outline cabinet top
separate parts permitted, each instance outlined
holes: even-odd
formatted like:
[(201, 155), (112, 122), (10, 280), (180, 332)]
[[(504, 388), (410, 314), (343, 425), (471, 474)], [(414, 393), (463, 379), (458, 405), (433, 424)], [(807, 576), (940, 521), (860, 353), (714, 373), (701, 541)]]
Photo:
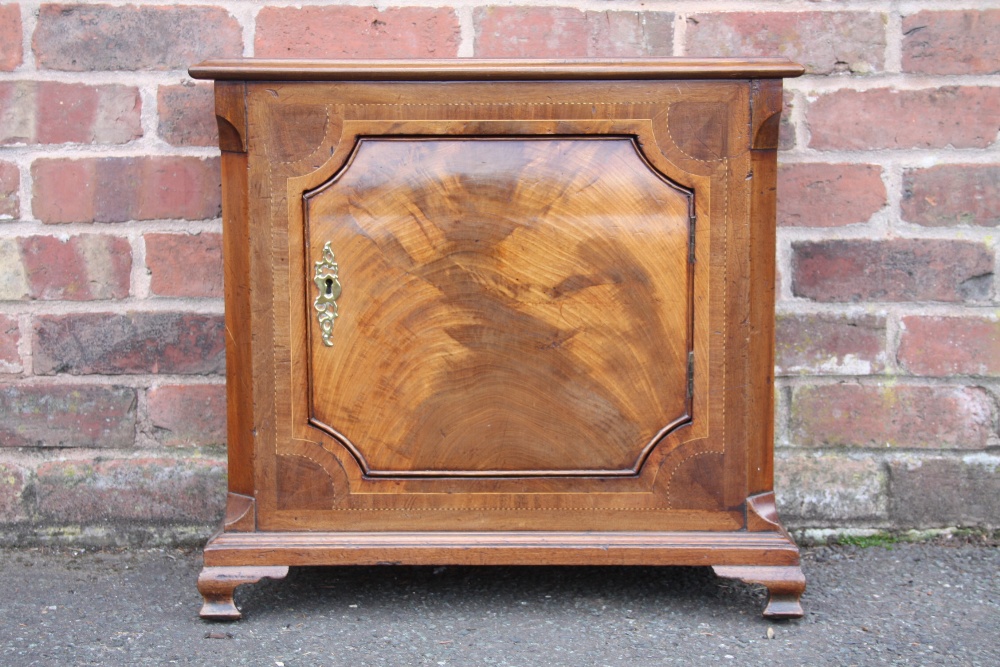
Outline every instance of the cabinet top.
[(785, 58), (657, 58), (635, 59), (475, 59), (456, 58), (429, 60), (305, 60), (283, 59), (239, 59), (207, 61), (191, 67), (188, 72), (195, 79), (283, 81), (376, 81), (603, 80), (744, 79), (798, 77), (805, 71), (803, 67)]

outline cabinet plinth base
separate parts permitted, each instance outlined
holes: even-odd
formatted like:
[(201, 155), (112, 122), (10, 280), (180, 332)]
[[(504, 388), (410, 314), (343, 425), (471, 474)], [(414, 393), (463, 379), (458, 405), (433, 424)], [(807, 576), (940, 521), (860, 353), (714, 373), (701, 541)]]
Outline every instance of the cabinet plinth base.
[(641, 532), (598, 533), (554, 532), (460, 532), (224, 533), (215, 536), (205, 548), (205, 568), (199, 578), (199, 588), (206, 600), (201, 617), (223, 620), (238, 620), (239, 613), (232, 601), (233, 590), (241, 584), (254, 583), (264, 577), (283, 578), (290, 566), (392, 565), (597, 565), (624, 566), (713, 566), (717, 575), (765, 585), (772, 595), (764, 616), (771, 618), (793, 618), (803, 615), (798, 600), (806, 585), (800, 569), (798, 547), (781, 532)]
[(199, 576), (197, 586), (204, 599), (204, 603), (199, 614), (203, 619), (226, 621), (240, 620), (241, 614), (235, 605), (233, 597), (236, 588), (241, 585), (256, 583), (264, 578), (281, 579), (288, 574), (288, 566), (229, 566), (215, 567), (205, 566)]
[(739, 580), (749, 584), (760, 584), (768, 588), (769, 598), (762, 616), (772, 619), (784, 619), (801, 618), (804, 613), (800, 603), (800, 598), (805, 589), (806, 583), (800, 566), (730, 566), (713, 566), (714, 573), (719, 577)]

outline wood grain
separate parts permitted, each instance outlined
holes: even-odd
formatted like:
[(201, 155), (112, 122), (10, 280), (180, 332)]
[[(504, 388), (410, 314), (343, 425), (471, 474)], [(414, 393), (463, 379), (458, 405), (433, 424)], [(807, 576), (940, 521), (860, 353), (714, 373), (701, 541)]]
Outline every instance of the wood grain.
[(337, 251), (343, 290), (332, 350), (312, 335), (312, 419), (342, 434), (358, 449), (366, 474), (553, 473), (571, 471), (636, 471), (653, 441), (669, 426), (687, 421), (687, 359), (691, 346), (691, 290), (687, 258), (693, 195), (652, 171), (628, 138), (546, 140), (363, 140), (338, 178), (306, 196), (312, 254), (327, 242)]
[(555, 79), (570, 80), (625, 80), (661, 79), (672, 80), (724, 78), (733, 79), (799, 76), (804, 73), (804, 68), (784, 58), (680, 58), (531, 60), (527, 59), (462, 59), (448, 60), (292, 60), (242, 59), (208, 61), (189, 68), (189, 74), (196, 79), (254, 81), (312, 80), (320, 81), (355, 80), (359, 81), (410, 80), (448, 81), (453, 80), (515, 80), (519, 81)]
[(288, 531), (280, 534), (254, 533), (235, 533), (220, 535), (205, 549), (206, 566), (217, 567), (242, 563), (264, 566), (279, 563), (294, 565), (388, 564), (435, 565), (529, 565), (542, 563), (560, 565), (707, 565), (793, 567), (798, 564), (798, 551), (793, 544), (773, 533), (717, 532), (698, 531), (581, 533), (566, 531), (553, 532), (495, 531), (466, 531), (444, 532), (392, 532), (388, 533), (348, 532), (333, 534)]

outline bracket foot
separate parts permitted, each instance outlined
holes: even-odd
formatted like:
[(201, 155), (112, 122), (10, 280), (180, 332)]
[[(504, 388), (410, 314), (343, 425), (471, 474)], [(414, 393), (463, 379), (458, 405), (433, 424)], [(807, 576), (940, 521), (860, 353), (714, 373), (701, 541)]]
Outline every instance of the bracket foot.
[(289, 568), (285, 566), (235, 567), (211, 567), (205, 566), (198, 577), (197, 586), (205, 601), (200, 611), (200, 618), (223, 621), (234, 621), (241, 618), (241, 614), (235, 605), (233, 597), (236, 588), (240, 585), (258, 583), (262, 578), (281, 579), (287, 575)]
[(800, 566), (713, 566), (714, 573), (719, 577), (739, 580), (749, 584), (760, 584), (768, 588), (769, 598), (762, 616), (771, 619), (783, 619), (800, 618), (804, 613), (800, 603), (800, 598), (805, 589), (805, 579)]

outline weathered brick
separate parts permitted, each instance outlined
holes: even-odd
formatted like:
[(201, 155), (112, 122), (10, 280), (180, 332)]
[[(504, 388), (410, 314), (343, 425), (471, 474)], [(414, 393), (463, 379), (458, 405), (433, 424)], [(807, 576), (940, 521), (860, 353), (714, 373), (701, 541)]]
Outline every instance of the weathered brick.
[(672, 55), (674, 14), (668, 12), (586, 11), (565, 7), (486, 6), (474, 9), (475, 41), (474, 51), (477, 57), (621, 57), (668, 56)]
[(217, 146), (218, 133), (214, 109), (214, 99), (213, 88), (211, 84), (160, 85), (157, 93), (158, 115), (158, 135), (168, 143), (178, 146)]
[(926, 528), (938, 526), (969, 526), (992, 527), (1000, 526), (1000, 462), (995, 458), (969, 457), (964, 460), (953, 460), (941, 458), (913, 458), (889, 462), (889, 515), (894, 526), (901, 528)]
[(885, 448), (981, 449), (986, 447), (993, 428), (994, 414), (993, 399), (980, 387), (927, 387), (892, 385), (884, 386), (863, 386), (855, 384), (824, 385), (793, 388), (790, 412), (790, 439), (795, 445)]
[(129, 521), (213, 522), (221, 518), (225, 493), (225, 462), (216, 460), (204, 459), (123, 459), (100, 461), (58, 461), (42, 464), (36, 471), (35, 493), (38, 512), (48, 520), (63, 523), (95, 523)]
[(27, 278), (20, 252), (20, 244), (16, 238), (0, 238), (0, 301), (22, 300), (28, 297), (29, 293)]
[(87, 313), (66, 315), (43, 315), (36, 317), (33, 344), (34, 372), (39, 375), (66, 373), (75, 375), (94, 374), (166, 373), (177, 374), (216, 374), (224, 370), (223, 334), (224, 326), (222, 316), (174, 312)]
[(258, 13), (256, 22), (255, 53), (256, 57), (291, 58), (385, 58), (456, 57), (460, 36), (460, 26), (454, 10), (447, 8), (415, 7), (392, 7), (381, 10), (374, 7), (349, 6), (265, 7)]
[(864, 12), (721, 12), (695, 15), (688, 18), (686, 53), (692, 56), (785, 56), (803, 65), (811, 74), (826, 74), (849, 71), (862, 74), (883, 71), (886, 42), (884, 14)]
[(887, 301), (930, 301), (953, 302), (986, 300), (990, 298), (994, 259), (993, 252), (983, 244), (962, 241), (896, 239), (885, 241), (857, 240), (836, 240), (794, 243), (792, 247), (792, 292), (798, 296), (826, 302)]
[(0, 463), (0, 524), (8, 524), (25, 520), (27, 516), (24, 498), (24, 494), (27, 484), (27, 473), (19, 467), (9, 463)]
[(886, 489), (886, 477), (881, 465), (873, 460), (854, 460), (841, 456), (786, 452), (779, 455), (775, 463), (775, 480), (776, 500), (781, 518), (787, 527), (807, 526), (813, 528), (826, 523), (839, 524), (845, 521), (868, 521), (885, 518), (887, 510)]
[(954, 74), (1000, 74), (1000, 40), (996, 40), (996, 30), (1000, 23), (1000, 9), (981, 11), (974, 10), (958, 11), (921, 11), (903, 19), (902, 67), (904, 72), (945, 75)]
[(1000, 123), (1000, 87), (943, 87), (936, 89), (902, 90), (878, 89), (863, 91), (843, 90), (819, 96), (807, 109), (807, 122), (811, 135), (809, 146), (817, 149), (852, 150), (927, 148), (984, 148), (994, 143)]
[(44, 223), (91, 222), (121, 222), (133, 220), (172, 219), (200, 220), (219, 217), (221, 209), (221, 190), (218, 158), (165, 157), (89, 158), (77, 160), (40, 159), (33, 162), (33, 213)]
[(40, 235), (0, 241), (0, 298), (10, 300), (34, 299), (45, 300), (76, 300), (115, 299), (128, 297), (131, 265), (131, 248), (127, 239), (103, 235), (82, 235), (62, 238)]
[(0, 421), (0, 447), (109, 447), (126, 448), (134, 446), (136, 415), (136, 392), (133, 388), (102, 385), (37, 385), (13, 384), (0, 387), (0, 413), (8, 417)]
[(0, 373), (20, 373), (23, 369), (18, 347), (21, 337), (19, 324), (16, 318), (0, 314)]
[(223, 296), (222, 273), (222, 240), (220, 234), (204, 233), (196, 235), (182, 234), (157, 234), (145, 234), (146, 263), (151, 275), (151, 290), (155, 295), (185, 297), (219, 297)]
[(779, 128), (779, 150), (789, 150), (795, 147), (796, 143), (795, 128), (791, 119), (795, 104), (795, 97), (793, 92), (787, 90), (783, 92), (783, 108)]
[(141, 101), (137, 87), (111, 84), (94, 86), (46, 81), (0, 81), (0, 144), (23, 144), (102, 143), (117, 144), (126, 143), (142, 136), (141, 119)]
[(910, 316), (901, 319), (901, 336), (897, 358), (900, 364), (908, 371), (916, 375), (935, 376), (970, 375), (985, 376), (1000, 376), (1000, 319), (984, 317), (946, 317)]
[(1000, 206), (996, 206), (1000, 198), (1000, 165), (986, 165), (964, 164), (960, 165), (941, 165), (925, 169), (905, 170), (903, 176), (902, 218), (906, 221), (928, 226), (972, 225), (983, 226), (1000, 226)]
[(71, 71), (114, 70), (179, 70), (205, 59), (235, 57), (243, 55), (242, 30), (235, 18), (222, 8), (202, 6), (151, 6), (91, 4), (47, 4), (40, 7), (37, 26), (33, 36), (32, 46), (38, 68)]
[(19, 198), (20, 174), (18, 167), (14, 163), (0, 161), (0, 220), (19, 217), (20, 202)]
[(806, 374), (815, 375), (868, 375), (882, 372), (885, 368), (886, 323), (884, 317), (873, 315), (862, 315), (853, 317), (832, 315), (783, 315), (778, 316), (776, 322), (776, 373), (784, 375)]
[(0, 6), (0, 71), (11, 71), (17, 68), (23, 61), (22, 44), (22, 24), (19, 4), (5, 4)]
[(790, 164), (779, 167), (778, 178), (779, 199), (777, 220), (780, 226), (832, 227), (866, 222), (886, 204), (886, 189), (881, 177), (881, 168), (876, 165), (854, 164)]
[(21, 258), (25, 268), (30, 298), (44, 300), (71, 300), (120, 299), (129, 296), (131, 261), (131, 247), (127, 239), (108, 235), (90, 234), (62, 238), (51, 236), (32, 236), (19, 239), (21, 247)]
[(226, 391), (224, 385), (171, 385), (151, 389), (148, 394), (148, 412), (158, 441), (165, 445), (172, 446), (205, 445), (224, 445), (226, 441)]

